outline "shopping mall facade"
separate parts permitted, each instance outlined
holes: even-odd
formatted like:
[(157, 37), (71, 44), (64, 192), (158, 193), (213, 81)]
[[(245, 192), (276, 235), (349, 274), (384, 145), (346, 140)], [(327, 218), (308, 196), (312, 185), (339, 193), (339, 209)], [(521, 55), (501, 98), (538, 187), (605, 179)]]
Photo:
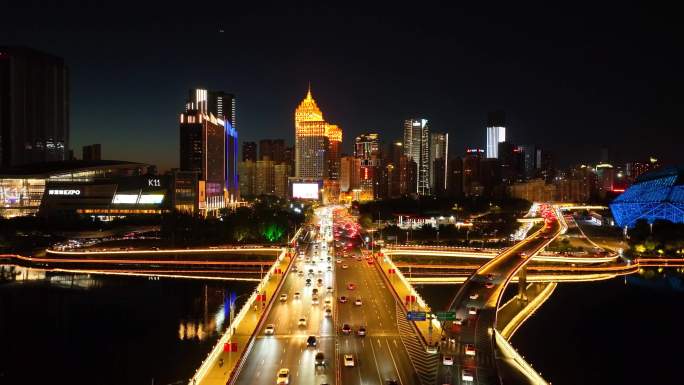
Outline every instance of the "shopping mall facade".
[(38, 215), (49, 216), (71, 214), (89, 215), (104, 220), (133, 215), (157, 215), (170, 211), (174, 208), (184, 212), (204, 214), (218, 207), (223, 200), (223, 192), (206, 191), (196, 173), (176, 171), (163, 175), (148, 174), (148, 164), (116, 161), (68, 161), (29, 165), (0, 171), (0, 216), (7, 218), (28, 215)]

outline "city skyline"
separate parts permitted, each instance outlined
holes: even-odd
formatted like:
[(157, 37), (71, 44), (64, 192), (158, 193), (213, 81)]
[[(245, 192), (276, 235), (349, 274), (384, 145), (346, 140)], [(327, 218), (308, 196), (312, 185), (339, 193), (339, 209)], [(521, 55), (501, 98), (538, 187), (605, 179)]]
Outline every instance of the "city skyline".
[[(602, 15), (609, 14), (610, 8), (593, 9), (593, 17), (574, 10), (550, 23), (535, 17), (530, 25), (523, 8), (504, 8), (492, 15), (492, 28), (465, 41), (458, 37), (460, 29), (467, 30), (486, 22), (478, 9), (445, 9), (444, 16), (435, 15), (434, 10), (421, 8), (416, 12), (433, 16), (434, 22), (417, 22), (414, 29), (402, 30), (394, 20), (403, 10), (363, 17), (320, 7), (295, 13), (294, 21), (315, 20), (312, 16), (326, 15), (328, 22), (342, 26), (347, 15), (362, 27), (348, 36), (328, 30), (309, 36), (314, 42), (295, 54), (285, 55), (285, 45), (306, 30), (303, 26), (284, 31), (280, 20), (259, 33), (249, 33), (274, 21), (274, 16), (240, 8), (233, 27), (211, 17), (202, 24), (182, 23), (174, 29), (176, 11), (167, 11), (152, 20), (132, 18), (128, 32), (115, 28), (120, 19), (117, 12), (100, 12), (97, 26), (82, 21), (89, 12), (81, 11), (56, 19), (52, 10), (17, 9), (12, 20), (0, 27), (7, 37), (1, 44), (26, 45), (62, 57), (71, 70), (72, 148), (95, 142), (112, 143), (104, 147), (103, 158), (118, 158), (157, 164), (161, 171), (178, 165), (172, 154), (178, 147), (177, 137), (169, 134), (183, 93), (190, 88), (223, 89), (238, 96), (237, 113), (243, 141), (255, 141), (263, 137), (282, 137), (291, 145), (294, 138), (288, 135), (292, 110), (309, 80), (316, 89), (319, 102), (326, 107), (327, 117), (345, 129), (348, 139), (369, 131), (377, 132), (388, 142), (395, 139), (405, 118), (424, 115), (436, 131), (449, 133), (454, 154), (468, 147), (483, 147), (487, 112), (503, 108), (508, 116), (508, 135), (514, 143), (533, 143), (557, 153), (559, 161), (587, 163), (599, 158), (599, 143), (610, 146), (619, 160), (655, 155), (669, 163), (678, 160), (675, 148), (656, 145), (658, 136), (682, 140), (677, 115), (680, 53), (669, 49), (672, 42), (667, 18), (651, 30), (653, 14), (638, 7), (624, 6), (619, 12), (617, 32), (629, 24), (639, 28), (621, 37), (601, 26)], [(385, 71), (407, 44), (436, 57), (432, 64), (401, 64)], [(177, 53), (187, 36), (200, 34), (206, 38), (198, 45), (207, 49), (201, 60), (190, 61)], [(517, 24), (526, 24), (541, 37), (508, 47), (511, 40), (529, 33)], [(446, 17), (453, 17), (453, 33), (438, 26)], [(132, 138), (155, 146), (124, 145)], [(265, 44), (272, 52), (266, 56), (254, 48)], [(375, 44), (356, 44), (368, 37), (371, 43), (386, 42), (384, 49)], [(343, 151), (351, 153), (351, 141), (346, 140)], [(579, 19), (583, 28), (566, 28)], [(86, 26), (96, 31), (87, 35), (80, 32)], [(444, 53), (444, 43), (457, 49)], [(630, 55), (635, 48), (643, 53), (637, 57)], [(143, 7), (139, 15), (153, 12)], [(407, 92), (422, 97), (406, 98)], [(643, 139), (644, 130), (654, 134)], [(93, 44), (93, 35), (102, 43)], [(274, 58), (283, 58), (273, 67)], [(274, 38), (272, 31), (283, 32)]]

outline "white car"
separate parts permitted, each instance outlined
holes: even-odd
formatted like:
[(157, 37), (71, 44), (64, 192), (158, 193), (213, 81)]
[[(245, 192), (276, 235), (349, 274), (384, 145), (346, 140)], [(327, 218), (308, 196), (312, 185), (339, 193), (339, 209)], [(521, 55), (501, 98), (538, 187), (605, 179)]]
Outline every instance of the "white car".
[(453, 366), (454, 362), (454, 360), (453, 356), (449, 355), (444, 355), (443, 358), (443, 365), (448, 366)]
[(477, 308), (473, 307), (469, 307), (468, 310), (468, 314), (473, 315), (477, 315)]
[(326, 298), (324, 302), (325, 305), (329, 307), (330, 306), (332, 302), (330, 298)]
[(274, 324), (268, 324), (265, 329), (264, 332), (265, 335), (273, 335), (275, 330), (275, 328)]
[(471, 300), (475, 300), (479, 298), (479, 293), (471, 293), (469, 296), (469, 297)]
[(312, 298), (312, 303), (313, 305), (317, 305), (319, 303), (319, 299), (317, 295), (313, 295)]
[(362, 304), (362, 302), (360, 298), (357, 298), (354, 303), (356, 307), (357, 306), (361, 306)]
[(348, 265), (344, 264), (342, 265), (342, 269), (347, 269), (348, 267)]
[(344, 357), (344, 366), (347, 367), (353, 367), (355, 366), (355, 362), (354, 357), (352, 354), (345, 354)]
[(295, 292), (293, 297), (296, 301), (297, 300), (301, 298), (301, 296), (300, 292)]
[(283, 368), (282, 368), (278, 371), (276, 384), (278, 385), (285, 384), (283, 385), (288, 385), (289, 383), (289, 369)]
[(465, 381), (470, 381), (470, 382), (474, 381), (474, 374), (472, 370), (470, 369), (465, 369), (465, 367), (462, 371), (462, 380)]
[(341, 262), (342, 264), (342, 260), (340, 259), (336, 259), (336, 263), (340, 264)]
[(280, 301), (282, 302), (286, 302), (288, 297), (289, 296), (285, 293), (284, 293), (280, 295)]
[(326, 307), (324, 311), (325, 317), (332, 317), (332, 311), (330, 307)]
[(333, 293), (333, 288), (332, 286), (328, 286), (327, 288), (327, 292), (329, 293)]
[(465, 355), (474, 356), (476, 355), (476, 351), (474, 345), (470, 344), (466, 344), (465, 349)]
[(298, 321), (298, 326), (305, 326), (303, 327), (307, 326), (307, 322), (306, 317), (301, 317)]

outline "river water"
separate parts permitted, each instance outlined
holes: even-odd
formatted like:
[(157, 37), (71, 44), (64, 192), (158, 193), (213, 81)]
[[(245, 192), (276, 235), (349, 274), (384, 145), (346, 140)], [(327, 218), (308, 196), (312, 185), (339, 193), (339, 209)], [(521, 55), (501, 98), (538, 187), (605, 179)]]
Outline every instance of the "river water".
[[(544, 378), (556, 385), (601, 384), (683, 384), (680, 351), (684, 343), (684, 336), (681, 332), (684, 310), (684, 282), (678, 273), (665, 271), (661, 273), (631, 276), (604, 281), (559, 284), (552, 296), (513, 336), (511, 343)], [(459, 286), (452, 286), (447, 290), (452, 294), (444, 296), (445, 286), (426, 286), (418, 289), (433, 308), (444, 308)]]
[(0, 266), (0, 313), (0, 384), (156, 384), (185, 384), (208, 353), (227, 323), (224, 301), (225, 293), (235, 292), (237, 296), (254, 290), (254, 283), (212, 282), (171, 279), (153, 280), (143, 277), (104, 276), (48, 273), (29, 269), (10, 270), (10, 266)]

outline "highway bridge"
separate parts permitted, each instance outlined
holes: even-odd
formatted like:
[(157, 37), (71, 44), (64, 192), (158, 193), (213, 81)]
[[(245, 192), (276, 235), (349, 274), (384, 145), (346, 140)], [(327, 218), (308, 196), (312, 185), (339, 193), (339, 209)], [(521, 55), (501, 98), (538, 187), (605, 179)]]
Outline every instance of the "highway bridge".
[[(253, 280), (257, 285), (241, 310), (232, 313), (230, 325), (190, 380), (188, 384), (266, 384), (274, 382), (312, 384), (542, 384), (547, 383), (507, 342), (515, 332), (552, 294), (558, 282), (604, 279), (634, 272), (645, 266), (683, 266), (682, 259), (644, 259), (627, 262), (613, 254), (573, 256), (539, 252), (567, 228), (559, 208), (547, 205), (543, 210), (544, 226), (512, 247), (505, 250), (402, 246), (383, 249), (374, 256), (361, 251), (360, 228), (344, 210), (327, 207), (317, 209), (318, 226), (297, 233), (289, 244), (299, 243), (294, 247), (180, 250), (51, 251), (41, 258), (10, 256), (4, 258), (44, 269), (109, 274), (154, 275), (181, 278)], [(435, 313), (413, 288), (412, 283), (426, 284), (463, 283), (446, 310), (454, 313), (454, 320), (441, 322), (431, 318)], [(518, 282), (522, 288), (517, 296), (502, 304), (503, 294), (508, 282)], [(424, 264), (420, 259), (440, 258), (450, 263)], [(391, 261), (400, 256), (418, 257), (411, 262)], [(426, 318), (409, 319), (417, 314)]]

